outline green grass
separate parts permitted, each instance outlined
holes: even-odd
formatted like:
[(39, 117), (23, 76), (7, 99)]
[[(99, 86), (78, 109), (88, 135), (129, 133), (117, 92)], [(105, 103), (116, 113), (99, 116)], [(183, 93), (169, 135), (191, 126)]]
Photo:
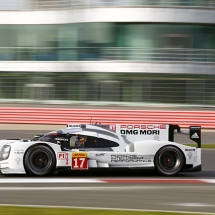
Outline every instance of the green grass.
[[(34, 207), (4, 206), (0, 206), (0, 214), (3, 215), (53, 215), (110, 215), (108, 214), (115, 215), (165, 215), (168, 213), (166, 212), (150, 212), (128, 211), (113, 210), (109, 210), (81, 209), (76, 209), (56, 208), (44, 208)], [(168, 212), (169, 215), (178, 215), (180, 214), (176, 212)], [(188, 213), (179, 213), (185, 215), (188, 215)], [(205, 213), (196, 213), (196, 215), (203, 214)], [(192, 213), (192, 215), (195, 215), (195, 213)]]
[[(201, 148), (206, 149), (215, 149), (215, 144), (203, 144), (202, 143)], [(195, 147), (198, 145), (196, 144), (186, 144), (184, 145)]]

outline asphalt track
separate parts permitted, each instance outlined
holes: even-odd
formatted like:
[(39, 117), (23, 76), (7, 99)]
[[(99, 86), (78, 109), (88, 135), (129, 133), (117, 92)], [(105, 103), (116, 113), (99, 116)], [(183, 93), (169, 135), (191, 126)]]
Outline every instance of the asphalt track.
[(56, 184), (49, 185), (43, 184), (32, 184), (6, 185), (2, 185), (0, 188), (0, 204), (43, 205), (62, 206), (85, 207), (119, 208), (136, 209), (153, 210), (188, 211), (211, 212), (211, 213), (215, 212), (215, 186), (209, 185), (166, 185), (158, 184), (154, 185), (132, 184), (134, 185), (126, 184), (79, 184), (76, 183), (72, 184), (66, 184), (62, 185)]
[[(79, 182), (80, 179), (92, 180), (103, 179), (118, 179), (122, 178), (131, 179), (165, 179), (168, 177), (160, 177), (153, 171), (125, 170), (107, 170), (103, 171), (99, 170), (76, 172), (62, 172), (58, 175), (53, 175), (51, 179), (60, 179), (60, 181), (66, 179), (73, 179), (76, 181), (69, 183), (51, 183), (48, 177), (46, 183), (39, 183), (39, 178), (37, 183), (18, 183), (22, 179), (26, 179), (26, 176), (0, 176), (0, 204), (44, 205), (61, 206), (92, 207), (119, 208), (153, 210), (208, 212), (215, 213), (215, 184), (176, 183), (172, 184), (154, 183), (103, 183)], [(182, 173), (171, 179), (198, 179), (200, 178), (215, 179), (215, 150), (202, 150), (202, 164), (203, 168), (201, 172), (191, 173)], [(0, 131), (0, 139), (9, 138), (32, 138), (34, 134), (46, 133), (48, 130), (12, 130)], [(212, 132), (203, 132), (203, 143), (213, 143), (215, 134)], [(189, 143), (187, 136), (177, 136), (176, 141), (183, 143)], [(15, 183), (8, 183), (11, 179), (15, 180)], [(28, 179), (35, 179), (35, 176)]]

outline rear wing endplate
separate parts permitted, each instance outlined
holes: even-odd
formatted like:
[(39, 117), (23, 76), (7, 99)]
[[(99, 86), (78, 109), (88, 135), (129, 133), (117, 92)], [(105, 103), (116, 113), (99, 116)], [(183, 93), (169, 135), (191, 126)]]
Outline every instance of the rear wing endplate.
[(178, 133), (182, 134), (189, 135), (189, 138), (193, 141), (197, 143), (197, 148), (201, 148), (201, 126), (191, 126), (189, 127), (189, 131), (185, 131), (181, 130), (180, 126), (179, 125), (175, 125), (171, 124), (169, 126), (169, 141), (175, 142), (174, 141), (174, 133)]
[(189, 131), (190, 129), (189, 135), (190, 139), (197, 143), (199, 149), (200, 147), (201, 149), (201, 126), (190, 126)]

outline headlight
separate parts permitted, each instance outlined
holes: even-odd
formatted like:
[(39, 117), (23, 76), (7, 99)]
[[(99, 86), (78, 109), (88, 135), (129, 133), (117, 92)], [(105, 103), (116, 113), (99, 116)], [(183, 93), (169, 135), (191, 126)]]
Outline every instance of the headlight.
[(3, 146), (3, 147), (1, 151), (1, 160), (6, 160), (9, 156), (11, 148), (11, 146), (10, 145), (7, 145)]

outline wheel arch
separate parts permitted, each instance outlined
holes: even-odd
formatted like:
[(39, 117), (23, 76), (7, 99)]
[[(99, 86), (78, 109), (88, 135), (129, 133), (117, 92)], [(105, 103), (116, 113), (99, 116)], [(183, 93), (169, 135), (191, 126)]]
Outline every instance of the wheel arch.
[[(47, 147), (51, 150), (52, 150), (55, 155), (56, 155), (55, 151), (49, 144), (41, 142), (42, 143), (36, 143), (28, 147), (25, 151), (23, 158), (23, 166), (25, 170), (26, 173), (28, 173), (27, 168), (26, 170), (25, 159), (26, 155), (28, 151), (29, 150), (34, 147), (40, 145), (42, 145)], [(57, 163), (57, 161), (56, 156), (55, 158), (55, 167)]]
[(155, 159), (159, 151), (164, 148), (168, 146), (169, 147), (170, 146), (176, 148), (182, 153), (184, 160), (184, 164), (182, 169), (184, 169), (184, 168), (186, 165), (186, 158), (184, 153), (181, 149), (181, 148), (177, 146), (172, 144), (167, 144), (169, 145), (164, 145), (158, 149), (154, 156), (153, 161), (155, 167)]

